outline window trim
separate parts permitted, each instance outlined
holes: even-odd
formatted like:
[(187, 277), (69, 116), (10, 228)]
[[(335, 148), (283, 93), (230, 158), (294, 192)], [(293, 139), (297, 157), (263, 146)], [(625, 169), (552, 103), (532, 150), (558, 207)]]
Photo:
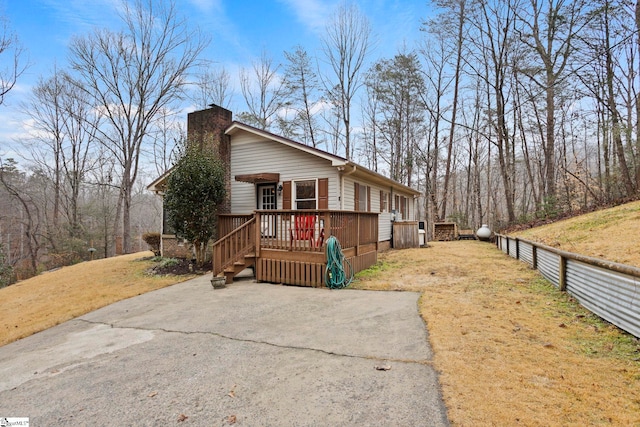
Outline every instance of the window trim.
[[(371, 212), (371, 186), (369, 185), (361, 184), (360, 182), (354, 181), (354, 211), (363, 212)], [(362, 201), (364, 201), (364, 206), (362, 206)]]
[(388, 205), (389, 197), (389, 193), (383, 190), (380, 190), (380, 213), (385, 213), (389, 212), (389, 203)]
[(303, 209), (298, 209), (297, 205), (299, 200), (297, 196), (297, 182), (314, 181), (314, 199), (301, 199), (301, 201), (306, 201), (315, 200), (315, 207), (310, 209), (317, 210), (318, 208), (318, 178), (302, 178), (300, 179), (292, 179), (291, 182), (291, 200), (292, 210), (301, 210)]

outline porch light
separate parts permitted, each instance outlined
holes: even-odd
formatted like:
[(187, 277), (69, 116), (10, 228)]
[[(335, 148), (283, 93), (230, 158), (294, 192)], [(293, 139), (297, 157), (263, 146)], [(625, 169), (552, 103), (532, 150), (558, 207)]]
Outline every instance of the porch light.
[(283, 189), (283, 185), (281, 184), (279, 184), (277, 188), (278, 196), (281, 196)]

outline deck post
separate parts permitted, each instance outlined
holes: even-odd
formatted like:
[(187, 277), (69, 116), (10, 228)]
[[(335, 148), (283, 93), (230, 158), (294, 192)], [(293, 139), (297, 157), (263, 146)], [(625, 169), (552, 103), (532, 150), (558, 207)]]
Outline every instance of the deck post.
[(356, 228), (357, 232), (356, 249), (356, 256), (360, 254), (360, 242), (361, 244), (360, 235), (360, 229), (361, 221), (360, 223), (361, 217), (360, 213), (357, 213), (356, 218), (357, 218), (356, 222), (357, 226)]
[(255, 224), (255, 248), (256, 264), (260, 255), (261, 241), (261, 221), (260, 212), (256, 211), (254, 214), (256, 219)]

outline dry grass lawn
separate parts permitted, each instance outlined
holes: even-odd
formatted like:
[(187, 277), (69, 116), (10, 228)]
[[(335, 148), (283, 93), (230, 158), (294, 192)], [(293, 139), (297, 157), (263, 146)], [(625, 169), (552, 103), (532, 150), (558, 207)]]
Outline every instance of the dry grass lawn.
[(637, 243), (640, 236), (640, 200), (615, 207), (594, 212), (531, 229), (509, 234), (514, 236), (538, 242), (567, 251), (604, 259), (634, 266), (640, 268), (640, 250)]
[(141, 258), (152, 256), (152, 252), (142, 252), (112, 258), (90, 261), (48, 272), (0, 290), (0, 345), (6, 344), (115, 302), (170, 285), (194, 276), (156, 276), (144, 274), (146, 270), (154, 264), (150, 261), (142, 261)]
[(499, 251), (491, 244), (472, 241), (431, 243), (431, 248), (392, 251), (382, 255), (378, 267), (363, 274), (354, 286), (363, 289), (421, 291), (420, 310), (427, 325), (434, 354), (434, 364), (440, 375), (442, 391), (452, 424), (458, 426), (537, 426), (640, 425), (640, 341), (599, 320), (543, 280), (535, 271)]

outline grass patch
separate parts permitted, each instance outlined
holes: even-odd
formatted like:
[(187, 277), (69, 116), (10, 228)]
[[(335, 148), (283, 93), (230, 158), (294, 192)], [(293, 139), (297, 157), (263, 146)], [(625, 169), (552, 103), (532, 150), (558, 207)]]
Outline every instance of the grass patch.
[(377, 277), (378, 274), (383, 274), (388, 271), (399, 268), (397, 263), (392, 263), (384, 261), (378, 261), (377, 263), (370, 267), (357, 273), (355, 276), (356, 279), (366, 279), (374, 277)]
[(574, 299), (559, 291), (526, 265), (509, 257), (487, 243), (464, 242), (435, 242), (430, 249), (391, 251), (379, 257), (386, 269), (377, 274), (369, 274), (356, 284), (357, 288), (420, 291), (419, 310), (427, 326), (434, 353), (434, 366), (439, 372), (443, 395), (452, 425), (537, 425), (544, 426), (585, 425), (640, 425), (640, 366), (636, 339), (586, 311)]
[(162, 269), (163, 268), (167, 268), (175, 266), (179, 264), (179, 260), (175, 258), (161, 258), (158, 262), (157, 267)]
[(0, 320), (0, 345), (6, 344), (118, 301), (180, 282), (194, 277), (194, 275), (176, 276), (155, 276), (145, 273), (155, 264), (149, 252), (138, 253), (86, 262), (48, 272), (5, 288), (0, 289), (0, 310), (3, 314)]
[(530, 240), (572, 252), (634, 266), (640, 268), (640, 253), (637, 249), (637, 236), (640, 236), (640, 201), (637, 201), (618, 206), (567, 219), (539, 227), (514, 233), (513, 236)]

